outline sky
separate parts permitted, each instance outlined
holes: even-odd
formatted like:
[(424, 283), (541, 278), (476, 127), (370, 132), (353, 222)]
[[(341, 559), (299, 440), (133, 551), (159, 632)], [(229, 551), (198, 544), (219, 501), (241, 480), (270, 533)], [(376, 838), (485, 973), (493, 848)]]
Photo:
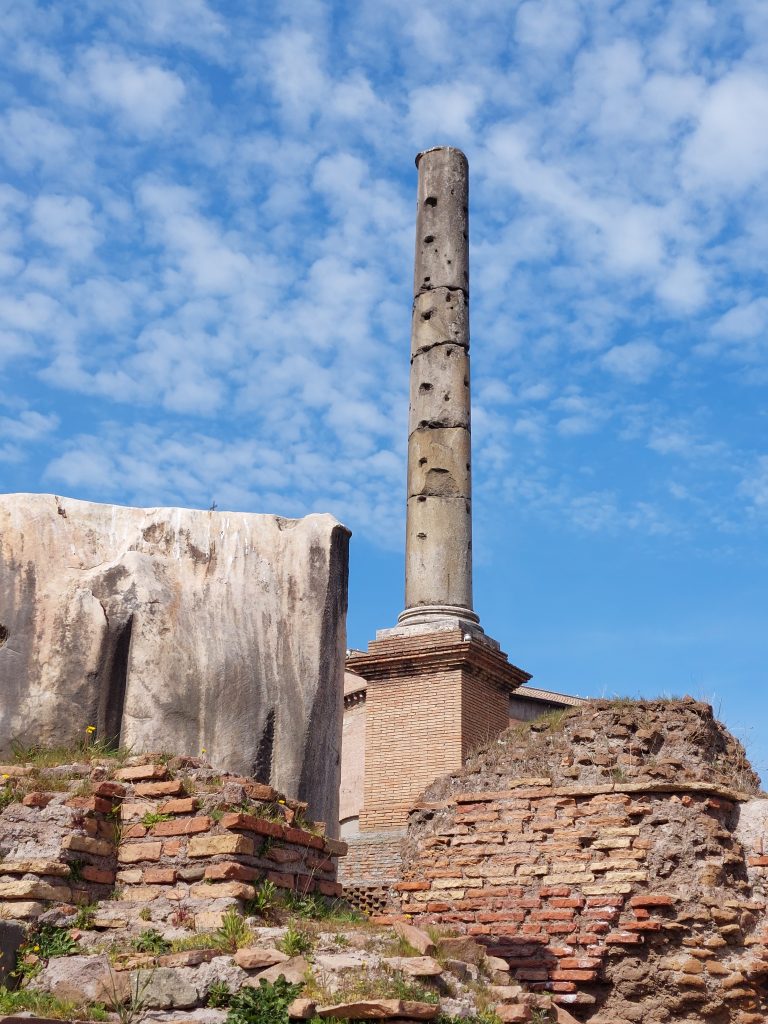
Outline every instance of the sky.
[(173, 505), (298, 515), (329, 510), (352, 529), (348, 643), (361, 648), (402, 611), (408, 369), (417, 151), (437, 144), (460, 146), (470, 161), (475, 604), (485, 628), (538, 686), (588, 696), (690, 695), (711, 701), (768, 779), (768, 591), (768, 404), (768, 7), (763, 0), (646, 2), (609, 0), (444, 1), (439, 5), (383, 0), (234, 3), (221, 0), (0, 0), (0, 488), (146, 506)]

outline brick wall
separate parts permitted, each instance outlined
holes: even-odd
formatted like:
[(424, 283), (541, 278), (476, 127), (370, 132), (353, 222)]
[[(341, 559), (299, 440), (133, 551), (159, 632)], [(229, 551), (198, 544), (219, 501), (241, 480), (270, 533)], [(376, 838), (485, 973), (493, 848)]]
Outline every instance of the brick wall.
[(459, 768), (468, 752), (504, 729), (508, 723), (508, 694), (511, 689), (528, 679), (528, 675), (509, 663), (506, 656), (491, 644), (454, 630), (413, 636), (393, 636), (371, 643), (366, 654), (354, 654), (347, 662), (348, 668), (367, 679), (364, 796), (360, 819), (360, 832), (375, 832), (405, 826), (410, 806), (421, 791), (443, 773)]
[[(514, 977), (534, 990), (549, 991), (581, 1019), (607, 1024), (623, 1021), (763, 1024), (768, 1017), (768, 922), (764, 873), (768, 875), (768, 857), (758, 853), (762, 839), (758, 829), (749, 830), (749, 845), (744, 846), (734, 827), (751, 803), (718, 785), (641, 783), (594, 786), (555, 786), (547, 779), (531, 777), (501, 792), (464, 792), (413, 812), (404, 880), (397, 886), (402, 898), (401, 912), (422, 926), (434, 925), (472, 936), (510, 964)], [(760, 801), (764, 824), (768, 817), (768, 801)]]
[(172, 920), (182, 914), (202, 928), (209, 927), (227, 906), (247, 903), (261, 880), (268, 880), (278, 888), (335, 897), (343, 891), (336, 879), (336, 858), (346, 851), (345, 843), (325, 837), (323, 830), (303, 817), (306, 806), (248, 778), (218, 773), (193, 759), (178, 759), (169, 766), (148, 755), (133, 759), (131, 766), (114, 770), (103, 765), (81, 766), (69, 786), (75, 790), (92, 789), (89, 794), (73, 795), (64, 789), (48, 793), (35, 787), (34, 769), (12, 766), (15, 801), (0, 816), (0, 899), (13, 918), (34, 919), (55, 903), (98, 903), (98, 927), (123, 927), (145, 906), (153, 921)]

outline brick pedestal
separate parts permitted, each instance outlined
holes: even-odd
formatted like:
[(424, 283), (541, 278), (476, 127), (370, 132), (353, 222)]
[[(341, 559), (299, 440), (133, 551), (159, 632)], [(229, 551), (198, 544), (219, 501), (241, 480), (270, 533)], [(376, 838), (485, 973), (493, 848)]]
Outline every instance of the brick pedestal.
[[(360, 816), (360, 839), (366, 841), (368, 880), (394, 881), (391, 856), (392, 832), (405, 828), (408, 812), (422, 791), (439, 776), (458, 769), (470, 752), (509, 726), (508, 694), (531, 677), (511, 663), (492, 641), (459, 629), (399, 637), (393, 632), (369, 644), (367, 653), (353, 654), (347, 661), (348, 669), (367, 679), (364, 800)], [(386, 834), (387, 857), (383, 848), (380, 869), (371, 860), (371, 843), (375, 833)]]

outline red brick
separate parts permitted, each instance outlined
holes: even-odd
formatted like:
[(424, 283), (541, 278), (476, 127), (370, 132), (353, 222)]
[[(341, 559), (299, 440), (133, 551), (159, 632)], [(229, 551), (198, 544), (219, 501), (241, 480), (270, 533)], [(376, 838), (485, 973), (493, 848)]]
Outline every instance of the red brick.
[(552, 898), (549, 902), (549, 906), (556, 908), (575, 908), (579, 909), (583, 907), (585, 902), (584, 897), (573, 897), (569, 898)]
[(393, 888), (397, 891), (403, 892), (418, 891), (426, 891), (430, 889), (430, 884), (427, 882), (402, 882), (396, 884)]
[(293, 890), (295, 887), (294, 876), (291, 874), (274, 871), (269, 871), (267, 874), (267, 879), (279, 888), (284, 888)]
[(111, 885), (115, 883), (115, 872), (98, 868), (92, 865), (83, 865), (80, 872), (82, 879), (93, 883)]
[(566, 970), (592, 970), (599, 967), (601, 962), (600, 958), (588, 957), (568, 957), (560, 959), (559, 964), (560, 968)]
[[(624, 903), (624, 897), (620, 895), (604, 895), (602, 896), (591, 896), (587, 898), (586, 903), (587, 907), (622, 907)], [(647, 900), (649, 897), (645, 897)]]
[(94, 794), (101, 797), (121, 799), (126, 795), (126, 788), (118, 783), (110, 781), (104, 781), (97, 784), (94, 789)]
[(138, 783), (134, 788), (134, 793), (136, 797), (147, 796), (182, 796), (184, 793), (184, 787), (182, 781), (178, 780), (172, 780), (163, 782), (156, 782)]
[(561, 885), (557, 886), (542, 886), (539, 890), (541, 897), (565, 897), (570, 896), (571, 890), (569, 886)]
[(136, 838), (144, 838), (147, 834), (147, 828), (141, 824), (137, 823), (123, 830), (122, 835), (122, 839), (124, 840)]
[(194, 813), (197, 809), (200, 801), (192, 797), (185, 797), (168, 800), (159, 807), (159, 813), (180, 814), (185, 814)]
[(31, 792), (22, 797), (22, 804), (28, 807), (45, 808), (52, 799), (52, 794), (40, 792)]
[(81, 810), (106, 814), (110, 813), (113, 808), (113, 804), (112, 800), (94, 795), (88, 796), (74, 797), (66, 802), (66, 806)]
[(563, 981), (554, 981), (549, 985), (547, 987), (550, 991), (558, 993), (571, 993), (577, 991), (577, 987), (573, 982)]
[(152, 828), (152, 834), (159, 836), (189, 835), (209, 831), (213, 823), (212, 818), (205, 816), (198, 817), (184, 817), (173, 820), (156, 823)]
[(605, 936), (605, 942), (609, 944), (624, 944), (628, 945), (637, 944), (643, 944), (644, 940), (643, 936), (632, 932), (620, 931), (614, 931)]
[(658, 931), (662, 930), (662, 923), (658, 921), (649, 920), (647, 921), (621, 922), (621, 929), (626, 931), (635, 932)]
[(162, 845), (163, 856), (170, 857), (174, 857), (179, 856), (183, 845), (179, 839), (168, 839), (163, 842)]
[(575, 970), (554, 969), (549, 973), (553, 981), (588, 982), (595, 980), (597, 971), (591, 970)]
[(316, 881), (316, 887), (319, 892), (325, 896), (337, 898), (343, 896), (343, 888), (340, 883), (321, 879)]
[(205, 878), (211, 880), (236, 880), (246, 882), (254, 881), (263, 877), (265, 872), (261, 869), (253, 868), (237, 863), (228, 862), (226, 863), (212, 864), (207, 866), (205, 870)]
[[(659, 894), (649, 894), (647, 895), (640, 895), (630, 898), (629, 905), (634, 908), (639, 907), (672, 907), (675, 903), (675, 899), (669, 895)], [(765, 862), (768, 864), (768, 857)]]
[(573, 919), (575, 915), (574, 909), (566, 909), (538, 910), (531, 911), (530, 917), (532, 921), (567, 921)]
[(253, 816), (248, 814), (232, 812), (224, 815), (221, 821), (222, 827), (230, 830), (234, 829), (254, 832), (261, 835), (279, 839), (283, 839), (287, 830), (286, 827), (277, 822), (271, 821)]
[(143, 884), (173, 884), (176, 882), (177, 874), (175, 869), (155, 867), (145, 869), (143, 873)]
[(768, 856), (752, 856), (748, 858), (748, 865), (752, 867), (764, 867), (768, 866)]
[(141, 782), (151, 780), (156, 780), (167, 779), (168, 773), (167, 768), (162, 765), (154, 765), (150, 764), (118, 769), (115, 773), (115, 778), (120, 781), (131, 782)]
[(548, 980), (548, 970), (544, 967), (528, 968), (519, 969), (514, 972), (516, 980), (525, 981), (544, 981)]
[(307, 847), (322, 850), (324, 849), (325, 843), (323, 838), (300, 829), (289, 827), (285, 829), (285, 841)]

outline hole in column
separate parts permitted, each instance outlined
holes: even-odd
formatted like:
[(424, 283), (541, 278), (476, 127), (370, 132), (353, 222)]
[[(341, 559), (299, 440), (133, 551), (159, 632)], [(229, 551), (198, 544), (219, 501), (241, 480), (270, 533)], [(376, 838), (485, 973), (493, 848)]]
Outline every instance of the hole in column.
[(433, 196), (428, 196), (425, 200), (425, 206), (435, 207), (437, 204), (437, 197)]
[(429, 420), (423, 419), (425, 420), (420, 420), (418, 425), (421, 428), (427, 427), (429, 423)]
[(431, 391), (433, 387), (431, 383), (425, 383), (420, 383), (419, 389), (419, 393), (423, 393)]
[(446, 402), (450, 401), (450, 393), (446, 393), (445, 395), (444, 393), (443, 401)]
[(434, 236), (430, 234), (431, 235), (426, 235), (424, 238), (424, 243), (432, 243), (434, 240)]
[(419, 539), (425, 539), (427, 538), (427, 534), (423, 532), (420, 532), (416, 534)]
[(421, 503), (426, 502), (426, 496), (422, 495), (418, 495), (417, 501)]
[(7, 628), (4, 625), (0, 624), (0, 648), (5, 645), (8, 639), (9, 635)]
[(431, 281), (431, 277), (430, 276), (425, 276), (423, 279), (424, 284), (425, 283), (429, 283)]
[(469, 462), (467, 462), (466, 465), (466, 470), (469, 471), (471, 467)]
[(422, 313), (421, 316), (422, 321), (427, 321), (431, 319), (433, 312), (434, 311), (430, 309)]
[(463, 383), (465, 387), (469, 387), (469, 382), (468, 378), (465, 377)]
[(451, 265), (452, 264), (452, 260), (450, 259), (447, 260), (447, 265)]
[(428, 460), (426, 457), (423, 457), (419, 459), (419, 463), (417, 463), (421, 466), (423, 466), (427, 464)]

